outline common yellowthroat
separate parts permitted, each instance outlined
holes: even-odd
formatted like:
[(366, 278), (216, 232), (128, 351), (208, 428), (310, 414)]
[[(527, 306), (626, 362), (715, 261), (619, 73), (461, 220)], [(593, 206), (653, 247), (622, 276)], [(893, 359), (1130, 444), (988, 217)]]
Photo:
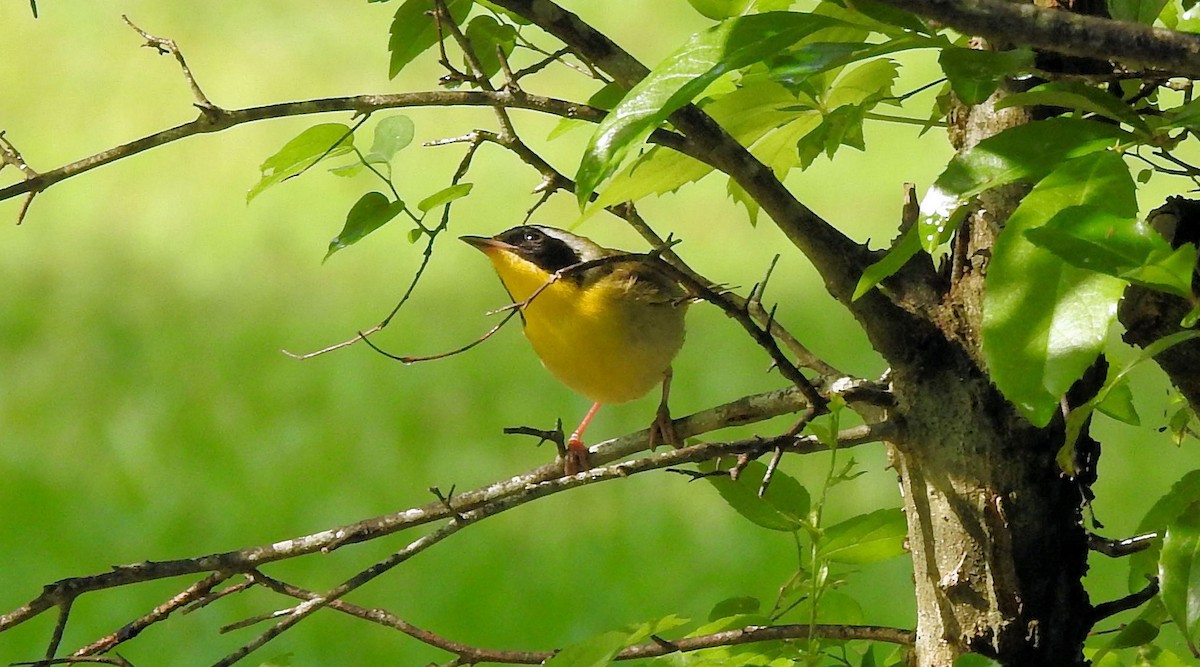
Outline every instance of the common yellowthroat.
[(528, 302), (521, 311), (525, 334), (545, 367), (563, 384), (595, 402), (568, 441), (565, 468), (569, 474), (588, 467), (587, 450), (582, 441), (582, 434), (602, 404), (621, 403), (640, 398), (661, 382), (663, 386), (663, 400), (652, 432), (671, 440), (665, 405), (669, 388), (670, 365), (683, 343), (687, 295), (677, 283), (642, 260), (614, 261), (576, 271), (565, 272), (557, 281), (547, 285), (557, 271), (575, 264), (624, 253), (600, 246), (588, 239), (560, 229), (537, 225), (522, 225), (492, 237), (464, 236), (460, 238), (486, 254), (514, 303)]

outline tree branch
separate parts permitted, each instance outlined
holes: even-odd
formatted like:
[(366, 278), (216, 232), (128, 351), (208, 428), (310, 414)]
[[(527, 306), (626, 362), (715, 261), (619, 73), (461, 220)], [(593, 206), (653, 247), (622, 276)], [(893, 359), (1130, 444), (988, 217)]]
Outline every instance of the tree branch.
[[(159, 579), (208, 572), (240, 572), (267, 563), (317, 552), (328, 552), (349, 544), (377, 538), (409, 528), (450, 517), (445, 504), (435, 501), (421, 506), (270, 544), (192, 558), (163, 561), (150, 561), (115, 567), (109, 572), (91, 576), (67, 578), (46, 586), (42, 593), (28, 603), (0, 617), (1, 632), (88, 592)], [(802, 410), (807, 407), (798, 389), (789, 388), (742, 398), (674, 421), (674, 429), (682, 439), (726, 427), (751, 423)], [(731, 453), (722, 451), (722, 446), (738, 452), (774, 448), (773, 440), (755, 440), (732, 443), (712, 443), (658, 455), (611, 467), (602, 467), (573, 477), (575, 485), (588, 484), (617, 476), (689, 462), (696, 455), (699, 460)], [(562, 463), (555, 462), (516, 476), (455, 496), (455, 510), (464, 513), (527, 491), (562, 475)], [(648, 448), (649, 429), (602, 443), (592, 448), (589, 458), (597, 467)], [(878, 425), (862, 432), (851, 432), (854, 444), (884, 437), (893, 427)], [(788, 444), (789, 451), (818, 451), (821, 447), (816, 441), (806, 438), (792, 438)]]
[[(855, 242), (796, 199), (775, 175), (772, 169), (761, 162), (710, 117), (694, 105), (689, 104), (670, 115), (669, 120), (696, 148), (700, 160), (727, 174), (755, 200), (788, 238), (814, 265), (832, 296), (846, 306), (862, 324), (875, 349), (890, 361), (909, 358), (931, 336), (938, 336), (935, 328), (928, 322), (893, 304), (876, 289), (854, 301), (850, 300), (863, 270), (878, 257), (864, 245)], [(630, 88), (650, 73), (647, 68), (606, 36), (575, 15), (549, 0), (494, 0), (497, 4), (528, 19), (612, 76), (622, 86)]]
[[(24, 180), (0, 189), (0, 201), (24, 194), (41, 192), (59, 182), (98, 167), (190, 136), (218, 132), (241, 124), (268, 119), (344, 111), (367, 114), (383, 109), (421, 107), (480, 106), (504, 106), (509, 108), (531, 110), (562, 117), (597, 122), (605, 116), (605, 111), (583, 104), (564, 100), (502, 90), (498, 91), (433, 91), (327, 98), (288, 102), (234, 110), (208, 109), (193, 121), (151, 134), (72, 163), (41, 173), (29, 172)], [(649, 140), (703, 161), (705, 157), (680, 135), (660, 129)]]
[(1064, 11), (1040, 8), (1031, 3), (1019, 3), (1000, 0), (879, 0), (885, 3), (944, 23), (965, 34), (982, 36), (1007, 43), (1026, 45), (1054, 52), (1091, 58), (1102, 57), (1117, 61), (1130, 68), (1148, 67), (1191, 78), (1200, 78), (1200, 36)]
[[(733, 630), (674, 640), (660, 640), (627, 647), (617, 654), (616, 660), (631, 660), (655, 657), (677, 652), (687, 652), (710, 648), (765, 641), (815, 638), (837, 640), (865, 640), (912, 646), (913, 632), (905, 629), (861, 625), (797, 624), (772, 626), (749, 626)], [(450, 640), (414, 625), (383, 609), (368, 608), (339, 600), (329, 604), (330, 608), (351, 616), (397, 630), (426, 644), (453, 654), (463, 663), (541, 664), (555, 655), (559, 651), (522, 651), (481, 648)], [(317, 593), (253, 572), (254, 579), (278, 593), (302, 600), (314, 599)]]

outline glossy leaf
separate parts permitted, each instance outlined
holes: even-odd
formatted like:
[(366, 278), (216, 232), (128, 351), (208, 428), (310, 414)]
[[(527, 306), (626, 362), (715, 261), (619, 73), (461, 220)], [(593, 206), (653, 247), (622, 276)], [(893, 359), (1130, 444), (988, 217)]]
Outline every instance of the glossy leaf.
[(1027, 230), (1026, 235), (1031, 242), (1052, 252), (1071, 265), (1124, 279), (1186, 298), (1191, 295), (1191, 281), (1196, 261), (1196, 247), (1189, 244), (1173, 250), (1165, 239), (1148, 225), (1129, 216), (1115, 214), (1096, 205), (1081, 205), (1064, 208), (1043, 226)]
[(947, 47), (940, 53), (939, 62), (955, 94), (964, 104), (973, 105), (983, 102), (997, 89), (1002, 79), (1022, 72), (1033, 66), (1034, 54), (1030, 49), (1020, 49), (998, 52), (956, 47)]
[(1007, 95), (996, 104), (997, 109), (1015, 106), (1031, 106), (1042, 105), (1069, 108), (1097, 114), (1116, 121), (1124, 123), (1145, 134), (1150, 134), (1151, 130), (1144, 119), (1123, 101), (1107, 92), (1079, 81), (1066, 81), (1041, 84), (1028, 91)]
[(1158, 569), (1161, 588), (1160, 596), (1167, 613), (1184, 635), (1188, 645), (1194, 654), (1200, 655), (1200, 559), (1200, 503), (1195, 503), (1185, 508), (1166, 529)]
[[(388, 48), (391, 55), (389, 66), (389, 78), (393, 78), (411, 61), (438, 42), (439, 34), (432, 14), (433, 6), (432, 0), (406, 0), (398, 8), (391, 24)], [(469, 12), (472, 4), (472, 0), (446, 0), (446, 7), (456, 24), (461, 24)]]
[(754, 0), (688, 0), (689, 4), (699, 13), (707, 18), (718, 21), (743, 14), (754, 4)]
[(1133, 183), (1126, 165), (1118, 155), (1103, 151), (1065, 162), (1035, 186), (1009, 218), (1004, 231), (997, 240), (985, 285), (983, 328), (983, 350), (993, 381), (1026, 418), (1040, 427), (1047, 424), (1066, 391), (1100, 353), (1125, 285), (1122, 280), (1071, 266), (1052, 253), (1030, 242), (1024, 232), (1042, 225), (1065, 207), (1087, 204), (1105, 207), (1111, 214), (1131, 217), (1136, 214)]
[(410, 144), (414, 135), (414, 125), (411, 119), (403, 115), (394, 115), (383, 119), (375, 126), (373, 141), (371, 148), (366, 157), (366, 162), (390, 162), (398, 152)]
[(930, 253), (949, 239), (961, 218), (960, 208), (972, 198), (986, 190), (1016, 182), (1036, 182), (1068, 159), (1100, 151), (1133, 136), (1111, 125), (1085, 120), (1062, 118), (1054, 118), (1011, 128), (982, 141), (971, 149), (953, 158), (922, 200), (918, 224), (922, 246)]
[(835, 24), (833, 20), (817, 15), (786, 12), (769, 12), (732, 18), (713, 28), (694, 35), (679, 49), (665, 59), (627, 94), (620, 104), (600, 123), (585, 152), (576, 177), (578, 199), (581, 209), (601, 182), (615, 171), (631, 147), (638, 144), (673, 112), (692, 101), (711, 83), (725, 73), (751, 64), (778, 52), (818, 29)]
[(500, 49), (506, 57), (512, 54), (515, 47), (517, 32), (513, 26), (501, 23), (492, 17), (484, 15), (476, 17), (469, 22), (465, 34), (471, 44), (485, 76), (489, 78), (496, 74), (502, 66), (496, 49)]
[(1168, 0), (1107, 0), (1108, 9), (1113, 19), (1141, 23), (1145, 25), (1152, 25), (1167, 4)]
[(1098, 411), (1121, 422), (1135, 426), (1140, 425), (1140, 418), (1136, 410), (1133, 400), (1133, 394), (1128, 382), (1123, 380), (1111, 388), (1103, 400), (1095, 406)]
[(818, 558), (841, 563), (862, 564), (886, 560), (906, 553), (903, 545), (907, 534), (907, 526), (903, 510), (897, 508), (880, 510), (857, 516), (825, 529), (818, 545)]
[(913, 225), (901, 238), (884, 257), (867, 267), (860, 278), (852, 296), (852, 300), (858, 299), (888, 277), (894, 274), (922, 250), (917, 228)]
[(335, 252), (356, 243), (400, 214), (405, 208), (404, 201), (391, 201), (380, 192), (370, 192), (363, 195), (352, 207), (348, 213), (342, 231), (330, 242), (324, 259), (326, 260)]
[(247, 202), (251, 201), (264, 190), (289, 178), (297, 175), (323, 159), (344, 154), (353, 151), (353, 135), (349, 127), (340, 123), (328, 123), (310, 127), (288, 142), (275, 154), (265, 160), (260, 166), (261, 178), (247, 193)]
[(652, 635), (658, 635), (687, 623), (687, 620), (673, 615), (661, 619), (625, 629), (606, 632), (565, 648), (543, 663), (544, 667), (604, 667), (610, 664), (615, 656), (625, 647), (642, 642)]
[(725, 501), (741, 515), (757, 525), (772, 530), (793, 532), (802, 528), (810, 508), (810, 498), (806, 489), (793, 478), (780, 471), (776, 470), (765, 494), (760, 497), (758, 491), (767, 468), (764, 464), (754, 461), (745, 467), (736, 481), (726, 475), (706, 477)]
[(709, 622), (714, 621), (732, 616), (744, 614), (755, 614), (759, 612), (761, 607), (760, 601), (756, 598), (747, 596), (740, 597), (728, 598), (719, 602), (713, 607), (708, 616)]
[(1138, 525), (1137, 533), (1142, 534), (1156, 531), (1160, 533), (1160, 539), (1148, 549), (1133, 554), (1130, 559), (1129, 591), (1134, 592), (1146, 586), (1148, 576), (1157, 575), (1156, 569), (1161, 546), (1161, 532), (1171, 523), (1188, 507), (1200, 502), (1200, 470), (1194, 470), (1187, 473), (1175, 483), (1167, 493), (1157, 500)]
[[(779, 84), (766, 80), (760, 80), (746, 85), (720, 97), (705, 106), (706, 113), (715, 120), (732, 136), (744, 145), (751, 145), (769, 132), (797, 118), (816, 118), (816, 111), (799, 114), (781, 109), (795, 102), (795, 97)], [(712, 171), (713, 167), (676, 151), (655, 147), (632, 162), (620, 172), (588, 207), (588, 215), (609, 206), (629, 201), (636, 201), (650, 194), (661, 194), (672, 191), (687, 183), (698, 180)]]
[(468, 195), (473, 187), (473, 183), (459, 183), (443, 189), (427, 197), (419, 202), (418, 209), (425, 213), (439, 206), (445, 205)]

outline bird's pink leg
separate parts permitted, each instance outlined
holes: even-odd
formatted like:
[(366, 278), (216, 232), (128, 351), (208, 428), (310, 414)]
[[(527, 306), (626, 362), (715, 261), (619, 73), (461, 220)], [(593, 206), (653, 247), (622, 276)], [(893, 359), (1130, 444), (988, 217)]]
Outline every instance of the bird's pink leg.
[(571, 475), (590, 468), (588, 457), (588, 450), (582, 440), (583, 433), (602, 404), (597, 401), (589, 410), (579, 425), (567, 440), (567, 451), (564, 463), (564, 473)]

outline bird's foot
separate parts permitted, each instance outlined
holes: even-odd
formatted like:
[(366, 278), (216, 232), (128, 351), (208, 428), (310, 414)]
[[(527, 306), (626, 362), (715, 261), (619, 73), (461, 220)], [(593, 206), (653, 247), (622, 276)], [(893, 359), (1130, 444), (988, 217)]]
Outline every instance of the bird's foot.
[(649, 448), (653, 452), (659, 444), (663, 444), (678, 448), (681, 444), (674, 427), (674, 423), (667, 405), (665, 401), (659, 404), (655, 419), (651, 424), (649, 430)]
[(573, 475), (591, 468), (589, 457), (589, 451), (577, 434), (572, 434), (566, 445), (566, 449), (562, 456), (564, 468), (565, 475)]

